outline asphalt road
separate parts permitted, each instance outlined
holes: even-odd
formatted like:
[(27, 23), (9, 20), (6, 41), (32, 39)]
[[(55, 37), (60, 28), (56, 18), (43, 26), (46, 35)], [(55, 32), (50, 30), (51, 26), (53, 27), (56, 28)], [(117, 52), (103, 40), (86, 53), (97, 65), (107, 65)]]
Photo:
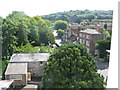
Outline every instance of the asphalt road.
[(58, 35), (57, 30), (54, 30), (53, 33), (55, 37), (56, 40), (55, 41), (60, 47), (62, 44), (62, 42), (60, 38), (58, 38)]

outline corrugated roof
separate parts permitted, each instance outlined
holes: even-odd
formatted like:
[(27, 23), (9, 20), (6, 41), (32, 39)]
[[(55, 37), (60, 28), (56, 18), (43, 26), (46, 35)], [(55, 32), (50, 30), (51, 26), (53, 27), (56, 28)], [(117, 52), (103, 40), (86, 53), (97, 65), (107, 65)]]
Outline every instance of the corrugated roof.
[(47, 61), (48, 57), (49, 59), (50, 53), (20, 53), (18, 54), (13, 54), (10, 60), (10, 62), (30, 62), (43, 61)]
[(16, 74), (26, 74), (27, 72), (27, 63), (9, 63), (6, 70), (5, 75)]
[(101, 34), (101, 33), (94, 29), (86, 29), (79, 32), (82, 32), (90, 34)]

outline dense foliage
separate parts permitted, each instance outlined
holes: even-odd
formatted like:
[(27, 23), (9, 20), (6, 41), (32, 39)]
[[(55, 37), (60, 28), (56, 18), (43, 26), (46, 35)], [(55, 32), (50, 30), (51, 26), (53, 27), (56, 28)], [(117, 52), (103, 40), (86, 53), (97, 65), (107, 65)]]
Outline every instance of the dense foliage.
[(81, 44), (65, 44), (67, 45), (63, 45), (56, 49), (53, 53), (49, 58), (48, 63), (46, 64), (44, 73), (42, 83), (43, 81), (43, 88), (101, 88), (105, 87), (102, 85), (104, 84), (103, 77), (102, 77), (98, 74), (96, 69), (97, 69), (95, 62), (90, 54), (88, 54), (86, 48)]
[(57, 33), (58, 31), (58, 37), (62, 39), (64, 32), (64, 30), (60, 29), (58, 29)]
[[(0, 60), (0, 80), (3, 79), (4, 80), (5, 79), (4, 74), (6, 69), (9, 62), (9, 60)], [(2, 76), (2, 77), (1, 78), (1, 76)]]
[(99, 51), (99, 57), (102, 58), (106, 58), (107, 57), (107, 53), (106, 50), (110, 50), (111, 41), (109, 40), (98, 40), (97, 43), (98, 43), (97, 48)]
[(55, 22), (54, 21), (60, 20), (64, 20), (71, 23), (71, 22), (80, 23), (82, 19), (89, 19), (91, 22), (91, 20), (96, 18), (99, 19), (112, 19), (113, 11), (111, 10), (106, 11), (102, 10), (91, 10), (93, 11), (89, 10), (85, 9), (87, 10), (73, 10), (62, 12), (55, 13), (47, 15), (41, 16), (44, 20), (45, 19)]
[(57, 22), (56, 20), (54, 27), (56, 30), (61, 29), (65, 30), (66, 28), (67, 30), (68, 23), (67, 22), (62, 20), (58, 20)]
[(2, 58), (5, 59), (9, 59), (9, 58), (14, 52), (16, 48), (16, 47), (20, 47), (22, 44), (23, 46), (34, 41), (35, 43), (31, 44), (34, 46), (40, 46), (41, 44), (50, 45), (48, 44), (53, 44), (55, 43), (55, 39), (51, 28), (51, 22), (47, 20), (45, 20), (38, 16), (32, 17), (27, 16), (27, 15), (22, 12), (19, 12), (15, 11), (10, 14), (4, 19), (3, 18), (2, 32), (3, 30), (2, 35), (3, 40), (2, 49)]

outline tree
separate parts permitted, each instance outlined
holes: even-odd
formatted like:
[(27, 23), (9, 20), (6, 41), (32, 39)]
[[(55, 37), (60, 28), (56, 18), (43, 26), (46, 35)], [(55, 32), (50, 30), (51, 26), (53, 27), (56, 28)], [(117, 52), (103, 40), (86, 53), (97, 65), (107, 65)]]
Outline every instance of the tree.
[(107, 24), (105, 22), (104, 27), (107, 31)]
[(61, 20), (69, 22), (69, 18), (65, 15), (61, 15), (63, 16), (58, 17), (58, 20)]
[(45, 67), (45, 71), (44, 72), (42, 81), (43, 83), (43, 88), (101, 88), (105, 87), (102, 85), (104, 84), (103, 77), (100, 76), (97, 72), (97, 67), (94, 60), (93, 60), (91, 55), (87, 53), (87, 49), (81, 44), (70, 44), (72, 43), (64, 45), (63, 45), (58, 48), (53, 52), (49, 58), (47, 63)]
[(93, 15), (87, 15), (87, 20), (88, 18), (91, 23), (92, 19), (95, 19), (95, 16)]
[(111, 41), (109, 40), (98, 40), (97, 42), (98, 44), (96, 48), (98, 49), (99, 53), (99, 57), (102, 58), (106, 58), (107, 56), (107, 54), (106, 50), (110, 50)]
[(47, 36), (48, 43), (51, 44), (55, 44), (55, 38), (53, 33), (51, 32), (47, 32), (46, 36)]
[(36, 42), (31, 45), (38, 46), (40, 45), (39, 40), (38, 27), (37, 22), (34, 18), (30, 18), (30, 26), (29, 24), (30, 29), (30, 33), (28, 33), (28, 38), (30, 42), (34, 42), (32, 41)]
[(58, 29), (58, 32), (57, 30), (59, 38), (62, 38), (64, 33), (64, 30), (60, 29)]
[(21, 46), (22, 44), (23, 46), (34, 41), (36, 43), (32, 43), (32, 45), (37, 46), (41, 45), (43, 43), (46, 45), (50, 44), (49, 43), (53, 44), (55, 41), (53, 33), (51, 27), (51, 22), (50, 22), (47, 20), (45, 20), (38, 16), (32, 17), (30, 17), (26, 15), (22, 12), (15, 11), (10, 14), (4, 19), (3, 18), (2, 31), (2, 37), (3, 41), (2, 46), (2, 58), (5, 59), (9, 59), (10, 57), (14, 52), (16, 48)]
[(65, 30), (66, 28), (67, 30), (68, 23), (67, 22), (62, 20), (58, 20), (57, 22), (56, 20), (54, 27), (56, 30), (61, 29)]

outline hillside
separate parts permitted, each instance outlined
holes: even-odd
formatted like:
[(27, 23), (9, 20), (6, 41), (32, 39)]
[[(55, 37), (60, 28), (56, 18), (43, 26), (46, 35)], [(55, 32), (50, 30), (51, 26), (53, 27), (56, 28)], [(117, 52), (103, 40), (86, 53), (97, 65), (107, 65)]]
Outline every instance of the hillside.
[(88, 20), (97, 19), (112, 19), (113, 11), (111, 10), (106, 11), (104, 10), (91, 10), (93, 11), (89, 10), (85, 9), (87, 10), (73, 10), (61, 12), (54, 13), (52, 14), (40, 16), (44, 19), (45, 19), (55, 22), (53, 21), (60, 20), (64, 20), (71, 23), (71, 22), (80, 23), (81, 20), (84, 19), (90, 19)]

